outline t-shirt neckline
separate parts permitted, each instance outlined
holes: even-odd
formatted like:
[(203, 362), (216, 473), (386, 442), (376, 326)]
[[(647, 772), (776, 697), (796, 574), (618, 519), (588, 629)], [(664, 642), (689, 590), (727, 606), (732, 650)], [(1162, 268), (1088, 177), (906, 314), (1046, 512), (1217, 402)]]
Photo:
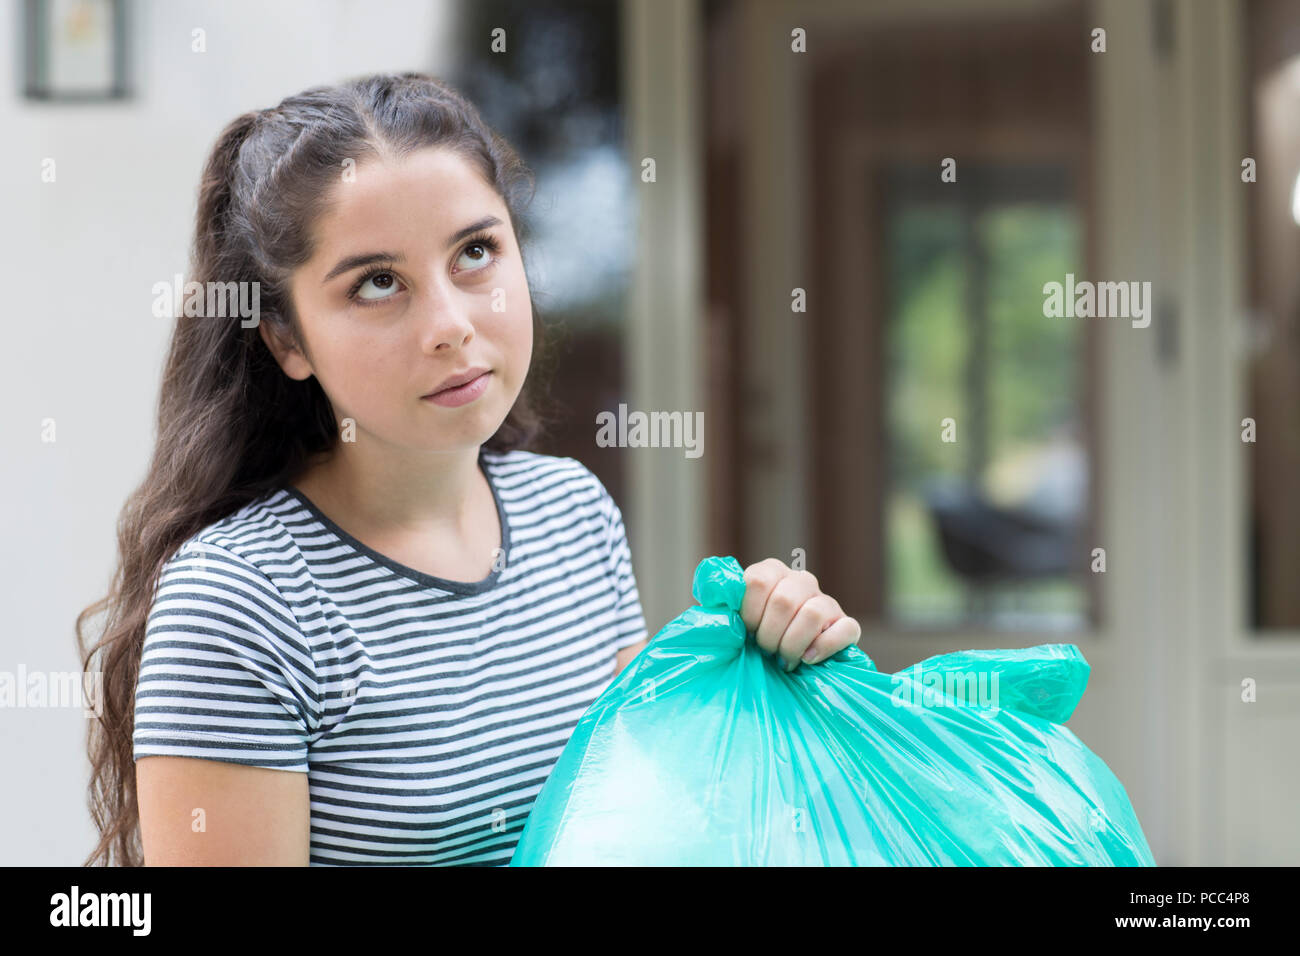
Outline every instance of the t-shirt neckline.
[[(506, 562), (494, 562), (493, 570), (487, 577), (475, 582), (457, 581), (434, 576), (402, 564), (366, 545), (339, 526), (302, 492), (292, 485), (285, 484), (284, 490), (296, 499), (332, 534), (345, 544), (368, 558), (375, 563), (427, 587), (467, 595), (476, 595), (490, 590), (497, 585)], [(501, 534), (501, 546), (503, 557), (508, 556), (510, 548), (510, 529), (503, 503), (484, 448), (480, 448), (478, 462), (480, 469), (487, 480), (496, 506)]]

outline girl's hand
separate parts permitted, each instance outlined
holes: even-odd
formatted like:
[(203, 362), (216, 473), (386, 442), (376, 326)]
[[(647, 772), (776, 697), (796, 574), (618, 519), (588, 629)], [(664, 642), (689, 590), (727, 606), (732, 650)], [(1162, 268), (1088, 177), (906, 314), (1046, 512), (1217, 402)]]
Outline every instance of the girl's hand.
[(827, 659), (861, 638), (861, 628), (856, 620), (845, 615), (837, 601), (820, 591), (816, 578), (807, 570), (795, 571), (776, 558), (769, 558), (745, 568), (744, 577), (746, 588), (739, 614), (747, 629), (755, 634), (758, 645), (767, 652), (778, 655), (786, 671), (793, 671), (801, 662), (814, 663)]

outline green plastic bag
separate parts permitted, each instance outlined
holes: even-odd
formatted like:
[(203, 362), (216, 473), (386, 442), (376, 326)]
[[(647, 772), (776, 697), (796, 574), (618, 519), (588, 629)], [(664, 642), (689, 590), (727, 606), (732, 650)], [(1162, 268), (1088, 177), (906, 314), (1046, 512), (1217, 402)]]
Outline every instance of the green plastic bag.
[(710, 557), (696, 569), (693, 592), (699, 602), (665, 626), (586, 711), (534, 804), (510, 865), (1155, 865), (1126, 791), (1104, 763), (1064, 725), (1084, 692), (1090, 667), (1074, 645), (1045, 645), (1019, 650), (969, 651), (935, 656), (896, 675), (884, 674), (854, 645), (819, 664), (803, 664), (789, 674), (748, 635), (738, 613), (744, 593), (743, 569), (734, 558)]

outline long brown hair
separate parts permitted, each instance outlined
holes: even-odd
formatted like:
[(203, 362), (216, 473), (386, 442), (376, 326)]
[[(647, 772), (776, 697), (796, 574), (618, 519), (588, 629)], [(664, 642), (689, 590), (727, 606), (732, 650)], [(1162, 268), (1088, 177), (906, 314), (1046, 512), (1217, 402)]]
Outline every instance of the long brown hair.
[[(101, 838), (84, 865), (142, 865), (133, 752), (134, 701), (147, 619), (159, 571), (180, 545), (200, 530), (295, 477), (308, 461), (332, 450), (340, 435), (332, 406), (314, 377), (298, 382), (284, 374), (253, 325), (181, 315), (174, 327), (159, 396), (156, 445), (145, 479), (127, 501), (117, 523), (118, 563), (107, 596), (81, 611), (75, 625), (84, 672), (101, 674), (99, 714), (89, 725), (89, 807)], [(449, 86), (421, 73), (375, 74), (335, 86), (313, 88), (283, 100), (277, 107), (242, 114), (221, 132), (207, 160), (200, 183), (190, 279), (202, 283), (259, 282), (259, 319), (288, 342), (302, 342), (287, 285), (290, 272), (312, 256), (311, 230), (323, 197), (339, 179), (346, 160), (436, 146), (453, 149), (465, 157), (504, 200), (520, 249), (529, 230), (524, 214), (534, 190), (534, 177), (510, 145), (485, 124), (475, 107)], [(534, 303), (534, 359), (522, 391), (505, 421), (484, 446), (501, 451), (526, 447), (541, 435), (547, 421), (538, 407), (537, 378), (543, 327)], [(105, 611), (100, 639), (87, 651), (86, 622)]]

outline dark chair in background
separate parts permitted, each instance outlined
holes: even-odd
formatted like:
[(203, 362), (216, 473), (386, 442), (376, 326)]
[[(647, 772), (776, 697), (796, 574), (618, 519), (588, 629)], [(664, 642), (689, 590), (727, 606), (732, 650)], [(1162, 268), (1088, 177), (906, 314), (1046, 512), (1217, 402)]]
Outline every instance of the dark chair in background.
[(1008, 507), (991, 503), (977, 488), (959, 480), (938, 480), (927, 483), (921, 494), (934, 521), (941, 549), (948, 566), (967, 586), (972, 612), (978, 616), (989, 615), (996, 590), (1038, 579), (1063, 576), (1082, 567), (1077, 544), (1079, 524), (1073, 516), (1026, 507)]

